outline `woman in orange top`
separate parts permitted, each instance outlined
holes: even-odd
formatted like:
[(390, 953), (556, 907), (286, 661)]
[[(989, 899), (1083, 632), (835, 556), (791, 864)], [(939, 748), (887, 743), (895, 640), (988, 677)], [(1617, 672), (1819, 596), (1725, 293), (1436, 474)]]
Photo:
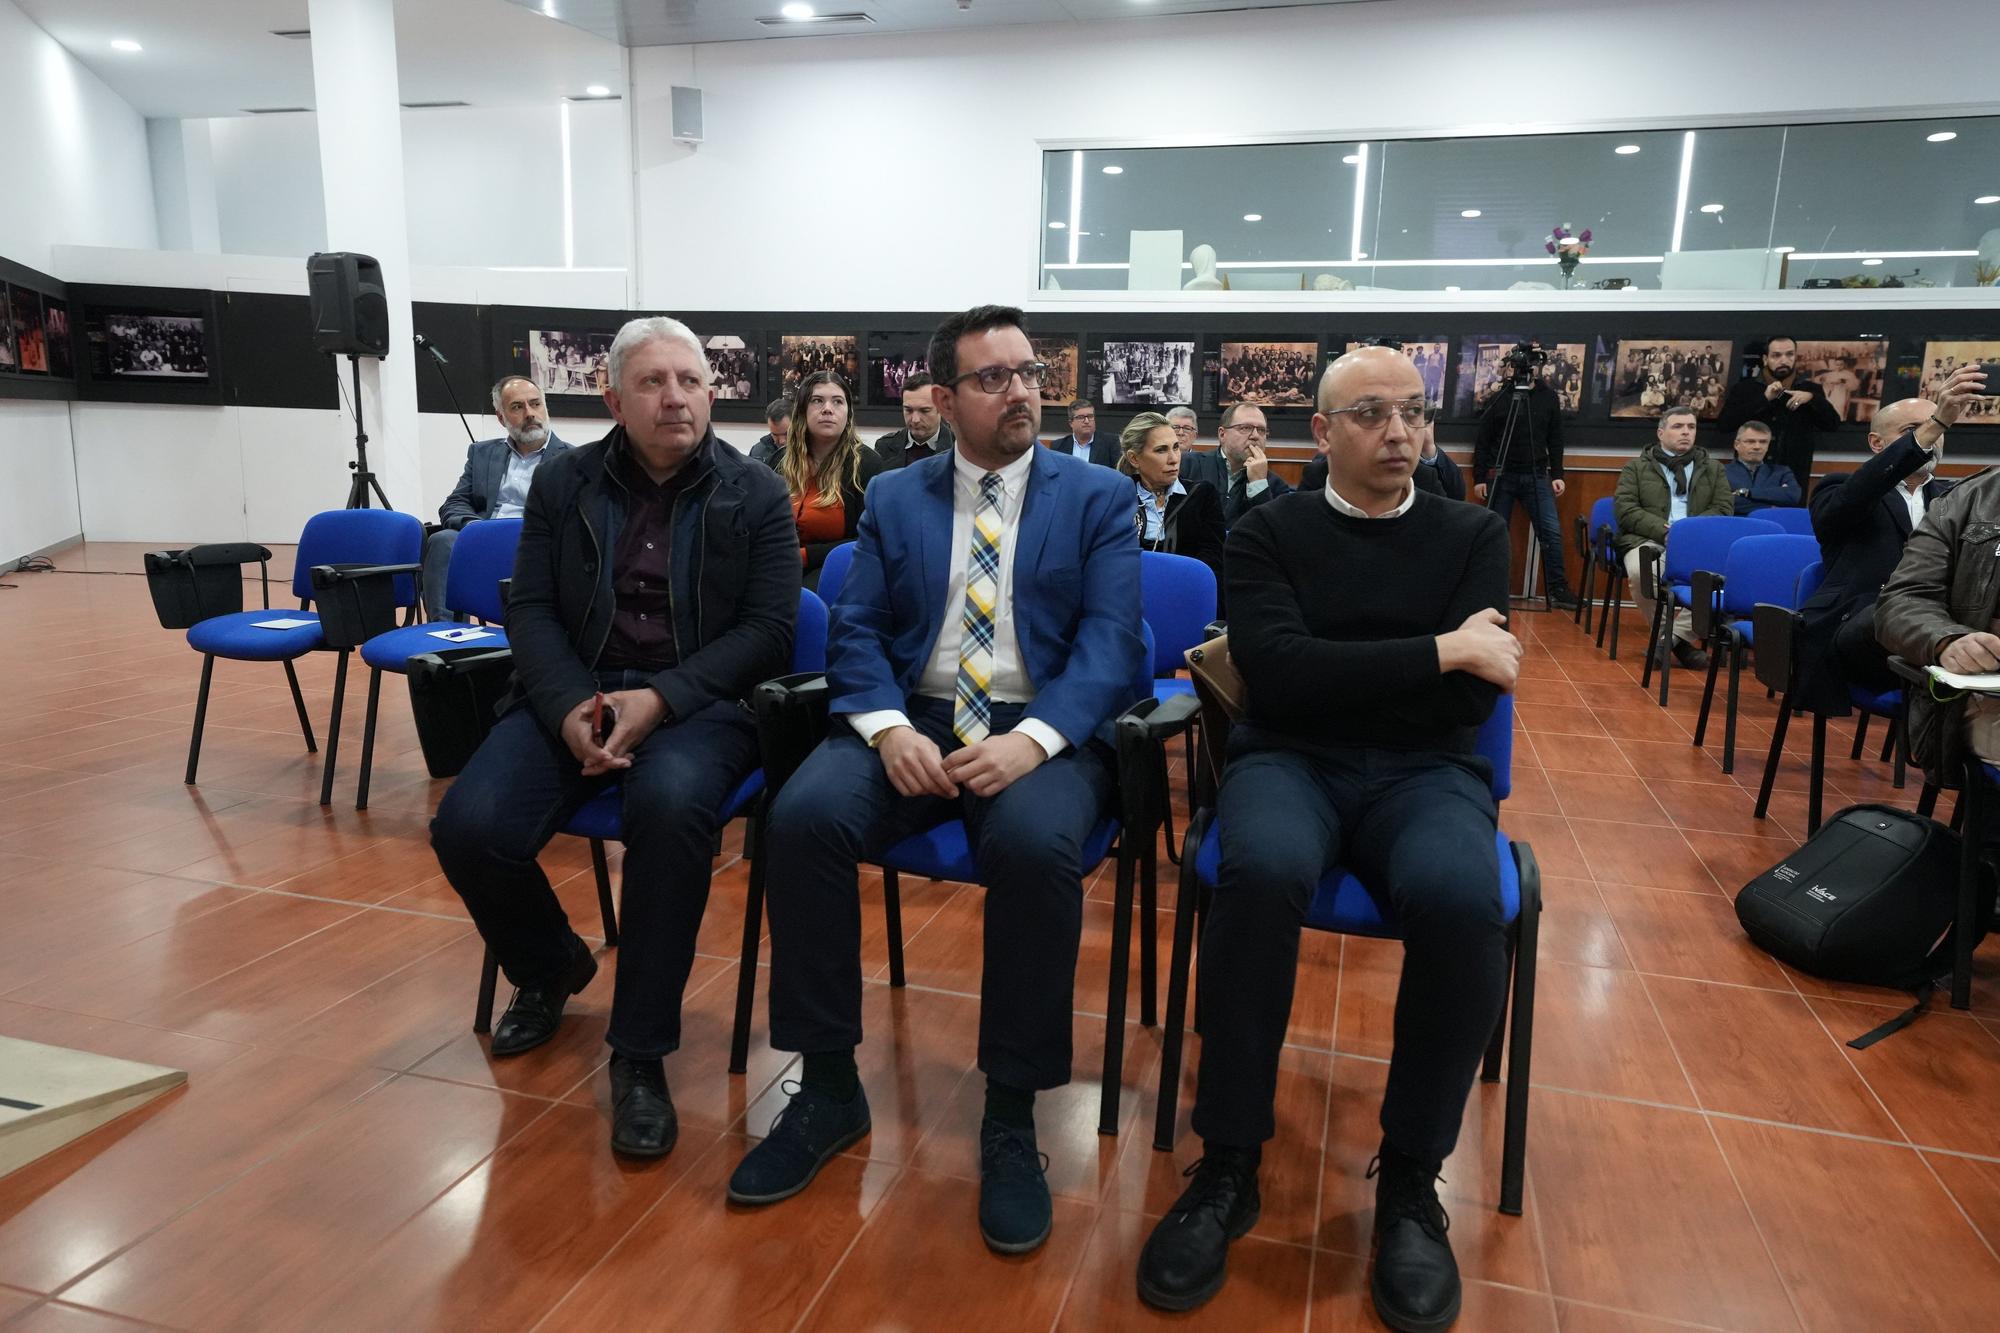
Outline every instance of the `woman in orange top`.
[(884, 468), (878, 455), (862, 444), (854, 423), (846, 381), (834, 371), (823, 371), (806, 376), (795, 390), (789, 438), (776, 464), (790, 491), (800, 541), (804, 587), (816, 590), (820, 570), (831, 548), (855, 536), (862, 513), (867, 482)]

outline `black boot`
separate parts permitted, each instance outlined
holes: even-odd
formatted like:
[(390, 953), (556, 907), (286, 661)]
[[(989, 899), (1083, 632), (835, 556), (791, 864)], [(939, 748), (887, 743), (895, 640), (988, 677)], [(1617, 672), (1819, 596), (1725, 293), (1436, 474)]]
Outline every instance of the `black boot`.
[(665, 1080), (661, 1058), (632, 1058), (613, 1052), (609, 1066), (613, 1120), (611, 1140), (614, 1151), (625, 1156), (652, 1158), (668, 1155), (677, 1141), (677, 1116)]
[(1246, 1234), (1257, 1222), (1261, 1207), (1256, 1177), (1260, 1150), (1213, 1147), (1184, 1173), (1194, 1180), (1152, 1232), (1141, 1254), (1137, 1277), (1139, 1295), (1147, 1304), (1169, 1311), (1187, 1311), (1204, 1304), (1220, 1290), (1226, 1278), (1226, 1255), (1229, 1242)]
[(1403, 1333), (1425, 1333), (1450, 1327), (1460, 1310), (1461, 1282), (1447, 1238), (1448, 1218), (1434, 1188), (1441, 1163), (1419, 1160), (1399, 1153), (1385, 1142), (1367, 1174), (1377, 1179), (1374, 1231), (1376, 1246), (1371, 1287), (1376, 1312), (1386, 1325)]

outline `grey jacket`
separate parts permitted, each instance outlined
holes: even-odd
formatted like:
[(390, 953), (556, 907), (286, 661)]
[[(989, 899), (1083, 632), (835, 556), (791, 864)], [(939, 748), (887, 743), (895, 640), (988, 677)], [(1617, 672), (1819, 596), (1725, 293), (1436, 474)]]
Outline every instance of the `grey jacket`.
[[(493, 516), (511, 448), (509, 441), (503, 437), (475, 442), (469, 446), (465, 465), (457, 484), (439, 510), (440, 520), (445, 527), (456, 530), (475, 520)], [(572, 448), (551, 432), (544, 446), (542, 463), (536, 470)]]

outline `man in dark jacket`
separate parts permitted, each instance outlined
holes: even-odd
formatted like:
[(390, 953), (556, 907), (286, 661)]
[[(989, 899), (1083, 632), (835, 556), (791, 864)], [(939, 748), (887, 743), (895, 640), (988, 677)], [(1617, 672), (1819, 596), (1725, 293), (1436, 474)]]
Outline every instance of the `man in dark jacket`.
[(1772, 428), (1774, 461), (1788, 466), (1802, 487), (1810, 489), (1818, 434), (1838, 427), (1841, 418), (1817, 383), (1797, 376), (1797, 342), (1786, 335), (1767, 340), (1759, 373), (1732, 385), (1721, 409), (1718, 423), (1723, 437), (1732, 439), (1744, 421), (1759, 420)]
[(548, 414), (541, 390), (528, 378), (511, 374), (498, 381), (492, 389), (492, 406), (505, 431), (504, 437), (471, 443), (459, 482), (438, 511), (442, 527), (427, 538), (423, 554), (422, 590), (427, 614), (433, 621), (449, 618), (444, 599), (449, 561), (459, 531), (468, 523), (483, 518), (521, 517), (532, 480), (541, 464), (571, 449), (548, 428)]
[(1787, 466), (1767, 460), (1772, 438), (1770, 427), (1760, 421), (1747, 421), (1737, 428), (1733, 447), (1734, 457), (1724, 465), (1734, 498), (1736, 515), (1747, 516), (1755, 509), (1774, 506), (1795, 507), (1805, 503), (1799, 482)]
[(907, 380), (900, 395), (904, 428), (878, 438), (873, 447), (887, 469), (896, 469), (938, 454), (951, 452), (955, 438), (949, 425), (943, 422), (935, 400), (933, 382), (928, 373), (918, 372)]
[(1085, 399), (1076, 399), (1069, 405), (1068, 412), (1071, 433), (1051, 441), (1047, 447), (1098, 465), (1116, 468), (1121, 452), (1117, 437), (1096, 433), (1096, 413), (1094, 405)]
[[(1614, 490), (1614, 511), (1620, 531), (1618, 542), (1637, 607), (1650, 624), (1655, 613), (1653, 601), (1641, 593), (1640, 566), (1662, 552), (1671, 523), (1685, 517), (1732, 515), (1734, 506), (1725, 469), (1695, 444), (1697, 416), (1691, 407), (1677, 406), (1666, 409), (1656, 425), (1656, 440), (1621, 470)], [(1668, 638), (1674, 658), (1690, 668), (1706, 667), (1708, 658), (1694, 643), (1691, 616), (1684, 608), (1673, 612)], [(1654, 648), (1663, 664), (1667, 643)]]
[(702, 346), (685, 324), (659, 316), (628, 322), (611, 345), (605, 398), (618, 425), (602, 441), (559, 458), (538, 478), (525, 513), (507, 619), (517, 674), (499, 721), (447, 793), (432, 825), (432, 846), (490, 949), (518, 992), (491, 1037), (494, 1056), (518, 1055), (553, 1036), (568, 996), (583, 990), (597, 970), (590, 949), (573, 931), (535, 857), (579, 806), (615, 784), (621, 789), (625, 851), (620, 954), (608, 1033), (614, 1150), (655, 1157), (672, 1149), (678, 1127), (661, 1061), (680, 1041), (680, 1005), (707, 896), (718, 809), (759, 762), (754, 727), (743, 701), (756, 685), (789, 668), (801, 568), (783, 479), (720, 442), (710, 428), (711, 374)]
[(1842, 717), (1850, 711), (1849, 686), (1877, 693), (1897, 688), (1899, 681), (1887, 664), (1889, 653), (1878, 640), (1875, 603), (1931, 503), (1942, 497), (1950, 485), (1932, 477), (1942, 451), (1944, 429), (1957, 415), (1946, 417), (1931, 399), (1909, 398), (1892, 403), (1876, 412), (1867, 441), (1874, 456), (1854, 473), (1823, 477), (1810, 502), (1815, 535), (1820, 542), (1824, 574), (1820, 587), (1801, 607), (1803, 630), (1798, 669), (1797, 702), (1815, 711)]
[(754, 461), (775, 469), (778, 465), (778, 458), (786, 446), (790, 432), (791, 397), (787, 395), (771, 400), (766, 409), (767, 433), (754, 442), (748, 456)]
[(1561, 400), (1536, 367), (1526, 383), (1516, 383), (1519, 367), (1510, 367), (1510, 375), (1490, 398), (1482, 414), (1473, 461), (1473, 492), (1508, 525), (1516, 502), (1527, 508), (1541, 551), (1549, 599), (1562, 610), (1576, 610), (1577, 601), (1567, 582), (1564, 544), (1556, 501), (1564, 492)]

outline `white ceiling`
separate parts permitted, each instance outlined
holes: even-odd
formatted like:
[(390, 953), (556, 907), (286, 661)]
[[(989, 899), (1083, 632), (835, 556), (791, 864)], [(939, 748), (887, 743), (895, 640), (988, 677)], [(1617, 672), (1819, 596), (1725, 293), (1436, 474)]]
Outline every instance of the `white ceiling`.
[[(314, 106), (311, 43), (272, 36), (272, 30), (307, 28), (307, 0), (159, 0), (139, 6), (128, 0), (13, 0), (25, 13), (146, 117), (189, 118), (236, 115), (249, 108)], [(461, 100), (478, 105), (547, 104), (598, 83), (617, 89), (623, 82), (621, 49), (614, 43), (501, 0), (396, 0), (400, 96), (403, 102)], [(123, 54), (109, 46), (118, 37), (138, 41), (143, 51)]]

